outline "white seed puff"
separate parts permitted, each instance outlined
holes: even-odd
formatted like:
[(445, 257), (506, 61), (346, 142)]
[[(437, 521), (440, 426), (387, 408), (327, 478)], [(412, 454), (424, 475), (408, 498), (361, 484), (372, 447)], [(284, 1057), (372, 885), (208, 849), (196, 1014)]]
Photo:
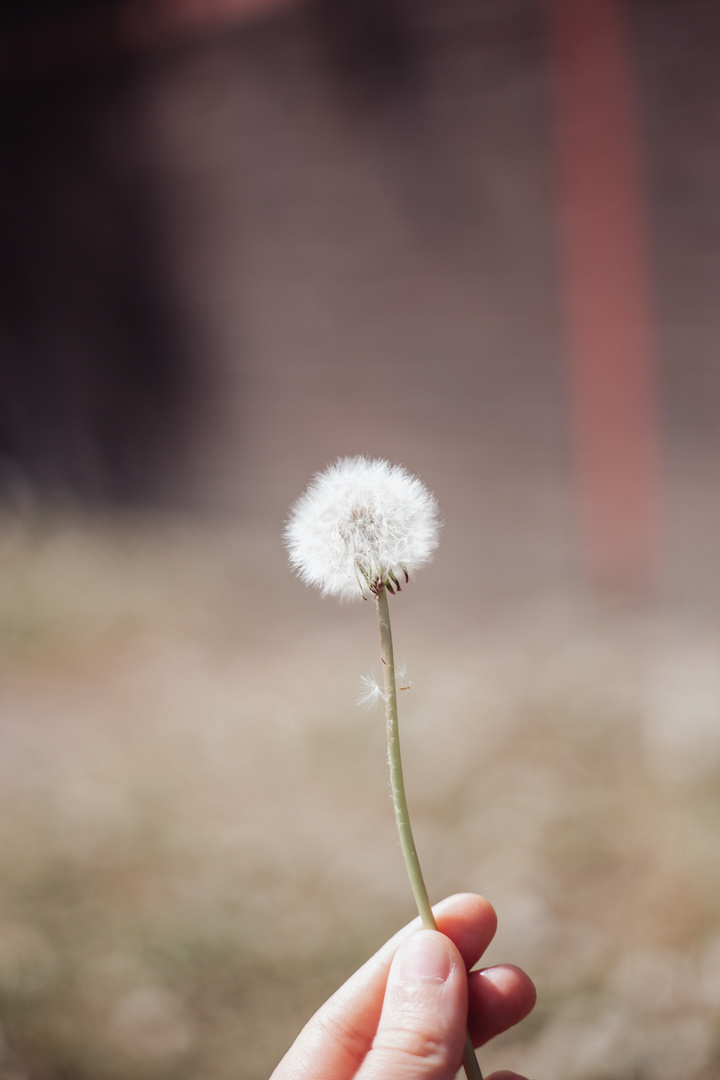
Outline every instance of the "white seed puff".
[(438, 544), (440, 522), (436, 499), (418, 479), (399, 466), (358, 456), (339, 460), (315, 476), (306, 491), (293, 506), (285, 531), (285, 540), (291, 564), (303, 581), (320, 588), (323, 595), (335, 595), (345, 599), (360, 598), (385, 587), (394, 592), (420, 567), (429, 560)]

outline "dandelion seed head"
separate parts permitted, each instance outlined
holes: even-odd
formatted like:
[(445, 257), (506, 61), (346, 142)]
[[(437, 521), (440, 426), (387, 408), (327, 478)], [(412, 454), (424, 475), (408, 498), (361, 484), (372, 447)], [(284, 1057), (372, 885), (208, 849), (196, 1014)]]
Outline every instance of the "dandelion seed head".
[(285, 540), (292, 566), (306, 583), (319, 587), (324, 595), (333, 595), (348, 599), (366, 596), (382, 587), (395, 591), (420, 567), (429, 560), (437, 546), (440, 523), (436, 500), (420, 481), (403, 468), (381, 460), (354, 457), (341, 459), (314, 477), (306, 491), (293, 506), (285, 532)]

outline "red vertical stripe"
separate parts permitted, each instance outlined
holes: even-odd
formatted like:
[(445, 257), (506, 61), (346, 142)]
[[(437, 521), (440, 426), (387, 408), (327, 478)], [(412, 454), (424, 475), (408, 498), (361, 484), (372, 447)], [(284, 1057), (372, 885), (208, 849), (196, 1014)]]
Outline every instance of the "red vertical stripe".
[(658, 525), (659, 466), (657, 413), (648, 263), (635, 122), (635, 97), (621, 0), (548, 0), (551, 29), (551, 51), (555, 84), (556, 146), (561, 226), (564, 300), (580, 519), (586, 566), (596, 583), (639, 586), (653, 583), (659, 544)]

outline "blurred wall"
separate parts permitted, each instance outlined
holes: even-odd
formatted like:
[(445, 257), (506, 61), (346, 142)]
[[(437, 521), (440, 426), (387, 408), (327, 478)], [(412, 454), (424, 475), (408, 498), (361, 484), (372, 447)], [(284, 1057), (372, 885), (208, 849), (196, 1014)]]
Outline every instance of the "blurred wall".
[[(457, 558), (492, 558), (510, 549), (531, 574), (564, 575), (576, 572), (566, 378), (563, 355), (547, 12), (539, 0), (517, 0), (383, 5), (325, 1), (249, 18), (230, 17), (121, 42), (101, 32), (103, 65), (93, 63), (93, 48), (24, 73), (16, 55), (6, 74), (3, 106), (9, 152), (3, 167), (3, 355), (0, 433), (6, 483), (107, 499), (158, 499), (275, 520), (310, 470), (340, 453), (364, 452), (403, 459), (435, 486), (443, 478), (445, 506), (468, 521), (505, 522), (476, 534)], [(661, 381), (661, 422), (669, 523), (670, 578), (689, 588), (698, 557), (715, 558), (706, 527), (716, 521), (718, 369), (718, 235), (714, 196), (720, 167), (711, 133), (720, 102), (716, 57), (720, 26), (714, 4), (634, 0), (626, 4), (640, 105), (638, 121)]]

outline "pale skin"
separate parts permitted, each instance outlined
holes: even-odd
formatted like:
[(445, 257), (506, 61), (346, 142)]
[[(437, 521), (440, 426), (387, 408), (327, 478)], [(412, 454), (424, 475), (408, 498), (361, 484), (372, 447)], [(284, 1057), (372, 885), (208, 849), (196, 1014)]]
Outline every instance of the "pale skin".
[[(474, 1045), (478, 1047), (523, 1019), (535, 1004), (535, 989), (529, 977), (516, 966), (502, 965), (467, 973), (480, 959), (494, 935), (497, 921), (492, 905), (476, 894), (461, 894), (446, 899), (433, 909), (439, 931), (420, 929), (418, 919), (396, 934), (316, 1012), (276, 1069), (270, 1080), (453, 1080), (461, 1064), (466, 1025)], [(495, 1072), (484, 1080), (524, 1080), (513, 1072)]]

